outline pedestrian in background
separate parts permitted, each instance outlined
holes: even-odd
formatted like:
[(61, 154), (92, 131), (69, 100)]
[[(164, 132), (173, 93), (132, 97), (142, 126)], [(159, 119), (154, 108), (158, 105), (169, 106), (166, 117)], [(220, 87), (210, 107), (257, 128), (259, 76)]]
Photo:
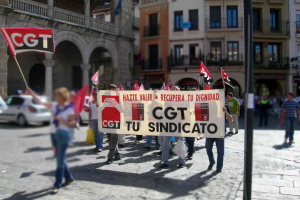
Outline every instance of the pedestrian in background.
[(103, 146), (103, 141), (104, 133), (100, 132), (98, 128), (98, 106), (99, 108), (97, 101), (97, 92), (93, 92), (93, 101), (90, 103), (89, 108), (90, 106), (89, 115), (89, 124), (93, 131), (95, 142), (96, 147), (95, 147), (94, 151), (98, 152), (102, 152)]
[(271, 105), (268, 98), (266, 97), (268, 96), (263, 96), (259, 103), (260, 115), (260, 119), (259, 126), (262, 126), (263, 124), (263, 120), (264, 122), (264, 124), (267, 128), (268, 124), (268, 118), (269, 112), (268, 114), (270, 107), (271, 109)]
[(244, 117), (244, 100), (242, 96), (239, 96), (238, 101), (239, 101), (240, 109), (240, 117)]
[(52, 119), (51, 132), (51, 136), (53, 148), (56, 153), (57, 165), (55, 176), (54, 188), (52, 192), (53, 194), (57, 194), (62, 185), (63, 178), (65, 178), (65, 182), (64, 185), (68, 185), (74, 181), (73, 177), (67, 165), (66, 158), (66, 153), (70, 140), (70, 129), (76, 126), (73, 106), (69, 103), (70, 101), (70, 93), (66, 88), (62, 87), (55, 90), (54, 94), (55, 102), (42, 102), (36, 94), (32, 92), (31, 88), (27, 88), (28, 93), (31, 95), (36, 102), (43, 105), (48, 108), (52, 110)]
[(231, 121), (229, 121), (229, 125), (230, 131), (228, 134), (233, 134), (233, 124), (235, 129), (235, 134), (238, 134), (239, 126), (238, 119), (240, 112), (240, 106), (239, 101), (235, 98), (233, 97), (233, 93), (229, 92), (226, 97), (228, 101), (227, 100), (227, 104), (230, 110), (233, 120)]
[(298, 121), (300, 121), (300, 118), (299, 105), (295, 99), (294, 99), (292, 91), (287, 94), (287, 100), (284, 101), (282, 105), (281, 116), (282, 116), (282, 120), (285, 120), (286, 126), (285, 140), (284, 141), (286, 144), (289, 139), (289, 143), (293, 143), (294, 139), (294, 134), (295, 124), (298, 117)]

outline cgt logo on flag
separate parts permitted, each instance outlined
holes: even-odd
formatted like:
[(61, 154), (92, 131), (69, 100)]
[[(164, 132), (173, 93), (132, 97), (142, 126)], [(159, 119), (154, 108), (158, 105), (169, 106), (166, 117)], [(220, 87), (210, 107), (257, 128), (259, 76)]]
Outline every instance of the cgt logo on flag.
[(121, 116), (120, 113), (117, 108), (114, 107), (118, 104), (119, 104), (119, 96), (112, 96), (102, 95), (102, 103), (107, 102), (105, 103), (109, 103), (113, 106), (111, 107), (105, 107), (102, 112), (102, 127), (105, 128), (116, 129), (120, 129), (120, 120)]
[(15, 57), (17, 53), (20, 53), (29, 51), (33, 51), (46, 52), (53, 53), (55, 45), (54, 44), (53, 32), (51, 29), (31, 28), (27, 28), (23, 27), (25, 28), (0, 28), (3, 33), (11, 51), (14, 57)]

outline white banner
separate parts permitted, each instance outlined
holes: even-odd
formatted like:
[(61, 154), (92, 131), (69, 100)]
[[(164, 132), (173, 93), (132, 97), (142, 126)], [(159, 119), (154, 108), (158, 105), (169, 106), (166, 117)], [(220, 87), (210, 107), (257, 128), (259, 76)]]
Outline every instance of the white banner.
[(225, 116), (222, 110), (225, 102), (224, 90), (183, 91), (162, 91), (121, 91), (117, 92), (111, 91), (102, 91), (98, 92), (98, 98), (99, 110), (98, 114), (99, 124), (99, 129), (101, 132), (121, 134), (147, 135), (158, 136), (170, 136), (197, 137), (201, 135), (208, 138), (223, 138), (225, 127)]

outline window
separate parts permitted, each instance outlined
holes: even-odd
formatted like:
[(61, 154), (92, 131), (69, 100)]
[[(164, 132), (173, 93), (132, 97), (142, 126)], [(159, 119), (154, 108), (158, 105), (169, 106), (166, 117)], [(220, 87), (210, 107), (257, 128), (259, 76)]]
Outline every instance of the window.
[(189, 13), (189, 20), (191, 24), (191, 26), (189, 30), (198, 30), (198, 10), (190, 10)]
[(193, 64), (199, 64), (199, 58), (200, 60), (199, 55), (199, 45), (197, 44), (191, 44), (190, 47), (190, 55), (189, 53), (190, 62), (191, 66)]
[(227, 48), (228, 60), (231, 61), (238, 61), (238, 42), (228, 42), (227, 44)]
[(183, 11), (177, 11), (175, 12), (174, 13), (174, 31), (181, 31), (183, 30), (181, 26), (181, 25), (183, 21)]
[(269, 44), (268, 47), (268, 56), (269, 62), (273, 63), (275, 62), (279, 62), (279, 44)]
[(296, 14), (296, 32), (299, 33), (300, 33), (300, 13), (298, 14)]
[(149, 36), (157, 36), (158, 34), (158, 14), (156, 13), (154, 14), (149, 15), (149, 26), (150, 24), (149, 31)]
[(270, 30), (273, 31), (279, 31), (279, 17), (278, 10), (271, 10), (270, 13)]
[(219, 6), (215, 7), (210, 7), (210, 28), (221, 28), (221, 7)]
[(80, 66), (73, 66), (72, 69), (72, 89), (78, 90), (82, 88), (82, 70)]
[(152, 69), (158, 69), (159, 67), (159, 58), (158, 45), (149, 45), (149, 68)]
[(210, 57), (212, 61), (217, 61), (221, 60), (221, 42), (211, 42), (211, 48)]
[(260, 31), (261, 29), (261, 10), (257, 9), (253, 9), (253, 31)]
[(13, 97), (10, 103), (10, 105), (15, 105), (19, 106), (23, 104), (24, 103), (24, 99), (19, 97)]
[(257, 64), (261, 64), (262, 62), (262, 44), (260, 43), (254, 43), (254, 62)]
[(227, 9), (227, 28), (237, 28), (238, 26), (238, 19), (237, 6), (228, 6)]
[(183, 64), (183, 58), (182, 60), (183, 52), (183, 45), (176, 45), (174, 46), (175, 54), (175, 60), (174, 58), (175, 62), (176, 63), (180, 63), (182, 62)]

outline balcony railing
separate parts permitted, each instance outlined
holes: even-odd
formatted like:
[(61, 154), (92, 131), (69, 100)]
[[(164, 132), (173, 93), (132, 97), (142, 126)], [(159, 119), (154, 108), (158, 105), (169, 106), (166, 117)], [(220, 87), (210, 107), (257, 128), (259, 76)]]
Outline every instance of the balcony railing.
[(152, 37), (159, 36), (160, 34), (160, 25), (157, 25), (157, 27), (152, 27), (148, 26), (144, 27), (144, 37)]
[(48, 12), (48, 5), (40, 3), (34, 1), (18, 0), (12, 0), (11, 3), (11, 7), (17, 10), (24, 11), (33, 14), (35, 14), (43, 16), (47, 16)]
[(142, 60), (142, 70), (161, 70), (162, 68), (162, 59), (160, 58), (156, 59), (146, 59)]
[(132, 20), (133, 29), (134, 28), (139, 29), (140, 25), (140, 18), (136, 17), (132, 17), (133, 22)]
[(199, 65), (201, 61), (204, 62), (204, 59), (202, 55), (200, 59), (199, 56), (192, 55), (186, 56), (188, 55), (185, 55), (180, 58), (176, 58), (173, 56), (169, 56), (168, 59), (168, 67), (185, 66), (199, 66)]
[(115, 24), (105, 22), (92, 18), (91, 17), (89, 21), (86, 21), (86, 16), (81, 14), (62, 9), (60, 8), (54, 7), (53, 12), (52, 14), (48, 13), (49, 9), (49, 6), (45, 4), (40, 3), (30, 0), (10, 0), (10, 5), (13, 9), (21, 11), (46, 17), (50, 17), (59, 20), (78, 25), (84, 26), (105, 32), (116, 33), (116, 31)]
[(273, 22), (269, 20), (258, 20), (254, 19), (253, 22), (253, 30), (254, 34), (265, 34), (284, 35), (289, 35), (290, 30), (289, 27), (289, 21), (282, 20), (275, 22)]
[(237, 59), (233, 60), (228, 58), (224, 58), (219, 60), (216, 60), (210, 56), (207, 56), (206, 65), (209, 66), (242, 66), (244, 65), (243, 58), (242, 60), (243, 56), (242, 54), (239, 54)]
[(264, 57), (258, 62), (259, 61), (254, 61), (254, 69), (261, 70), (288, 70), (289, 68), (289, 58), (287, 57), (280, 57), (276, 58), (268, 57)]
[(142, 5), (150, 4), (155, 3), (162, 3), (168, 1), (166, 0), (141, 0), (140, 3)]
[(239, 18), (234, 20), (226, 18), (221, 19), (220, 21), (216, 22), (211, 21), (211, 19), (207, 18), (206, 21), (206, 29), (230, 29), (243, 28), (244, 24), (244, 20), (243, 18)]

